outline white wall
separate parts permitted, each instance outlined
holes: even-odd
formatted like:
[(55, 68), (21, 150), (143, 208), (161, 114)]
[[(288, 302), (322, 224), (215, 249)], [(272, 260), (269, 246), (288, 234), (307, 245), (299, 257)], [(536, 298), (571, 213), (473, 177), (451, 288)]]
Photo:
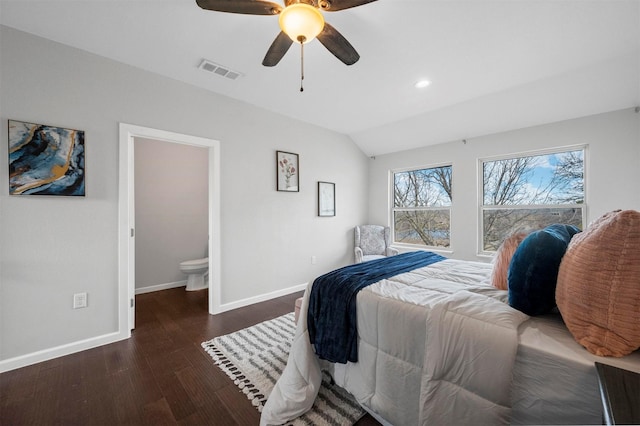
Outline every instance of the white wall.
[[(367, 158), (347, 137), (169, 79), (5, 27), (0, 27), (0, 141), (0, 158), (7, 158), (7, 118), (85, 130), (86, 143), (86, 198), (8, 196), (7, 161), (0, 161), (0, 370), (43, 357), (54, 350), (111, 334), (118, 330), (118, 129), (121, 122), (221, 141), (221, 202), (222, 304), (230, 304), (298, 286), (320, 274), (352, 261), (352, 226), (365, 222), (367, 201)], [(300, 155), (300, 193), (284, 193), (275, 191), (275, 150), (292, 151)], [(336, 182), (337, 217), (317, 218), (317, 180)], [(72, 294), (88, 291), (89, 308), (72, 310)], [(318, 257), (315, 266), (310, 263), (311, 255)]]
[(583, 144), (588, 144), (586, 170), (587, 223), (608, 211), (618, 209), (640, 209), (640, 115), (632, 109), (624, 110), (486, 136), (467, 139), (467, 143), (456, 141), (398, 153), (379, 156), (370, 160), (369, 219), (371, 223), (390, 223), (389, 202), (389, 171), (393, 169), (434, 165), (449, 163), (453, 165), (453, 201), (451, 217), (452, 230), (451, 237), (451, 257), (469, 260), (488, 260), (477, 256), (478, 234), (478, 159), (482, 158), (549, 148)]
[(208, 237), (208, 149), (204, 148), (141, 138), (135, 138), (134, 146), (135, 170), (135, 227), (136, 231), (135, 246), (135, 283), (136, 291), (150, 287), (185, 284), (186, 276), (179, 270), (179, 263), (183, 261), (202, 258), (206, 256)]

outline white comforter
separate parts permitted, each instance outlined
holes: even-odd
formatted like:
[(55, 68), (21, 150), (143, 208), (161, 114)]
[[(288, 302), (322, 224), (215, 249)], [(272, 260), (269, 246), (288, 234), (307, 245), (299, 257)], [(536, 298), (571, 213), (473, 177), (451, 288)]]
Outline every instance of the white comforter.
[(508, 423), (510, 418), (510, 389), (512, 370), (518, 344), (517, 331), (519, 324), (529, 317), (505, 304), (506, 292), (495, 289), (487, 283), (491, 265), (477, 262), (466, 262), (449, 259), (441, 262), (387, 279), (366, 288), (358, 294), (357, 305), (359, 344), (359, 359), (358, 363), (332, 364), (317, 359), (309, 342), (306, 324), (309, 288), (305, 294), (299, 322), (288, 363), (262, 411), (261, 424), (281, 424), (306, 412), (313, 404), (321, 383), (321, 369), (330, 369), (337, 384), (348, 390), (364, 406), (393, 425), (436, 424), (493, 424)]

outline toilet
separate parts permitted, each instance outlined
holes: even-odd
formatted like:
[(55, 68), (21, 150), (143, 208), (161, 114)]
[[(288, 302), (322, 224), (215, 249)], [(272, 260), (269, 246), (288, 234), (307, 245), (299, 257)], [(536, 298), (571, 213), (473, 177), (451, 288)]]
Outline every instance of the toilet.
[(185, 261), (180, 263), (180, 268), (181, 272), (187, 275), (186, 291), (194, 291), (203, 289), (208, 287), (207, 279), (209, 262), (208, 256), (205, 258)]

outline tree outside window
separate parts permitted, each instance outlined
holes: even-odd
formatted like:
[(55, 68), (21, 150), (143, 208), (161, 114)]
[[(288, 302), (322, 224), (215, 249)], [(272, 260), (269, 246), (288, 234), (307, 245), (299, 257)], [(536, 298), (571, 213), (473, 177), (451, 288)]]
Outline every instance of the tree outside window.
[(394, 190), (393, 197), (393, 228), (394, 242), (432, 247), (450, 247), (450, 211), (452, 200), (451, 178), (452, 174), (452, 165), (413, 170), (394, 172), (393, 177)]
[(584, 170), (584, 160), (585, 148), (575, 150), (496, 160), (481, 160), (482, 184), (481, 226), (482, 232), (481, 251), (495, 251), (506, 237), (515, 232), (523, 231), (527, 232), (543, 228), (554, 223), (573, 224), (582, 230), (585, 211)]

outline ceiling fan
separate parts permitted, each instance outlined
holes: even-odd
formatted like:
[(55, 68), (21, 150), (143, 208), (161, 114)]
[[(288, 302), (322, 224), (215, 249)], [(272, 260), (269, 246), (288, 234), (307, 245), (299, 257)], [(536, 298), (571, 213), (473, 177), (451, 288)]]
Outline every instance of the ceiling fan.
[(262, 64), (271, 67), (279, 63), (294, 41), (302, 45), (311, 41), (316, 38), (335, 56), (348, 66), (357, 62), (360, 56), (350, 43), (332, 26), (325, 22), (321, 11), (331, 12), (338, 11), (366, 4), (377, 0), (284, 0), (284, 8), (279, 4), (265, 0), (196, 0), (197, 5), (203, 9), (222, 12), (256, 15), (279, 15), (280, 32), (271, 45), (264, 58)]

